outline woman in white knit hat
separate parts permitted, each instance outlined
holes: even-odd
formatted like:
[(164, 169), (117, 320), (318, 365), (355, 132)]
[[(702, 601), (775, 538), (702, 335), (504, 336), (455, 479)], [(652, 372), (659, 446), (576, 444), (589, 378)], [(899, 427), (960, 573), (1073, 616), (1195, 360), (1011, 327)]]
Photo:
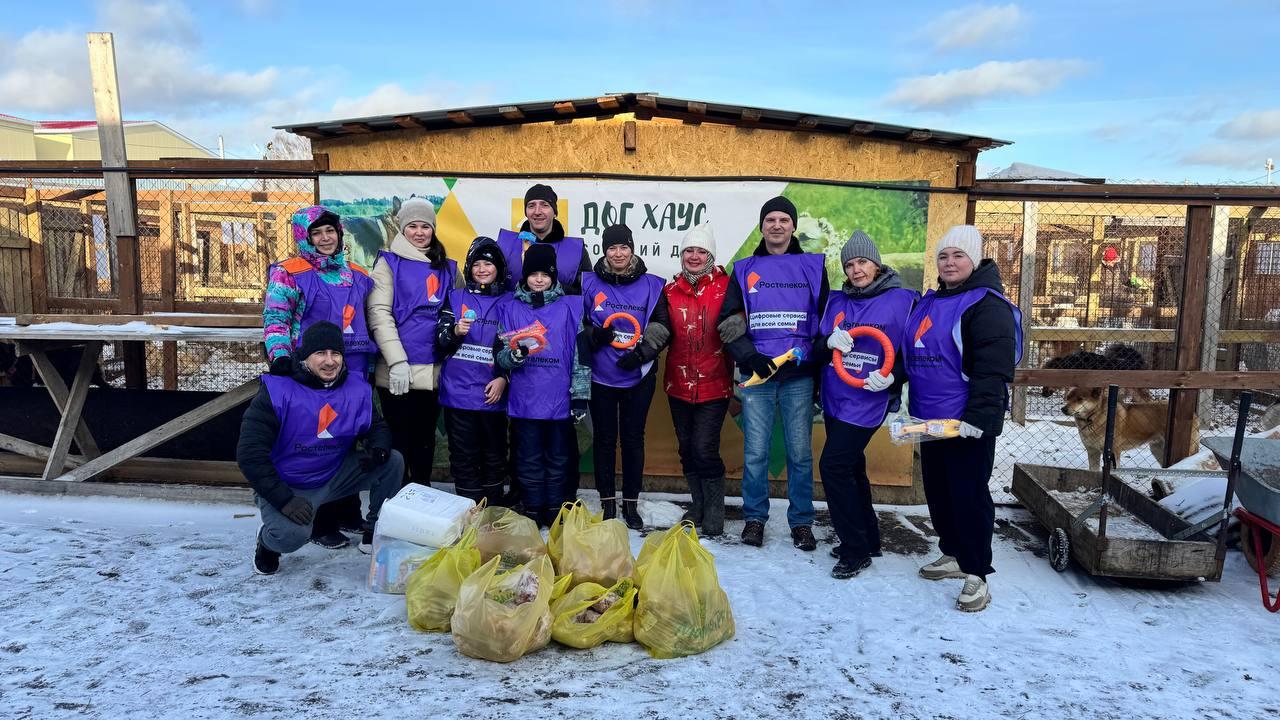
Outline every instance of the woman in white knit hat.
[(993, 260), (983, 258), (982, 234), (972, 225), (953, 226), (938, 243), (935, 257), (940, 286), (926, 293), (907, 320), (902, 362), (910, 387), (908, 397), (911, 416), (924, 419), (959, 419), (959, 437), (922, 443), (920, 447), (922, 477), (932, 523), (938, 532), (941, 557), (919, 569), (922, 577), (932, 580), (952, 578), (965, 580), (956, 607), (971, 612), (983, 610), (991, 599), (986, 577), (995, 570), (991, 567), (994, 508), (988, 485), (993, 467), (996, 439), (1001, 432), (1015, 366), (1020, 358), (1020, 315), (1015, 305), (1005, 297), (999, 271)]
[(456, 262), (447, 258), (444, 246), (436, 232), (436, 213), (430, 201), (416, 196), (404, 202), (397, 213), (398, 234), (376, 260), (372, 272), (374, 286), (368, 301), (368, 324), (381, 352), (374, 374), (383, 413), (393, 433), (393, 447), (405, 457), (405, 481), (428, 485), (434, 459), (439, 403), (440, 359), (435, 342), (437, 320), (458, 277)]

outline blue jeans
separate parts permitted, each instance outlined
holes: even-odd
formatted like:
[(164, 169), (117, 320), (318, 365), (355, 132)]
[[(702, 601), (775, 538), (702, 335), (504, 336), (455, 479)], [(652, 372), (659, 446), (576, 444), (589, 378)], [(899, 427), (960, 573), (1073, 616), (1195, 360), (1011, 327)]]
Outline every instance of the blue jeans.
[(742, 487), (744, 519), (767, 522), (769, 513), (768, 470), (775, 420), (779, 412), (785, 442), (789, 507), (787, 517), (790, 528), (812, 525), (814, 519), (812, 461), (813, 378), (796, 377), (783, 381), (772, 381), (742, 389), (744, 448), (744, 465)]
[(553, 510), (559, 508), (561, 503), (572, 497), (566, 478), (574, 429), (573, 420), (548, 420), (512, 418), (512, 425), (517, 475), (522, 487), (525, 511)]

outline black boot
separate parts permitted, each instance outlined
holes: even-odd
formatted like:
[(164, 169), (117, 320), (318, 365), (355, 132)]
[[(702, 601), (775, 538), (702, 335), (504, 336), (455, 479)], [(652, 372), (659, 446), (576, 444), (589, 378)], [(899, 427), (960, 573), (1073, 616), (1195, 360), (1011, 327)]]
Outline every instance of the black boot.
[(703, 507), (700, 528), (701, 533), (707, 537), (717, 537), (723, 533), (725, 511), (724, 500), (724, 478), (720, 478), (702, 481)]
[(622, 513), (624, 521), (628, 528), (635, 530), (639, 530), (643, 528), (644, 524), (643, 520), (638, 512), (638, 499), (627, 499), (623, 498)]
[(691, 522), (697, 525), (702, 522), (704, 510), (704, 496), (703, 481), (686, 475), (686, 481), (690, 490), (691, 500), (690, 508), (684, 513), (681, 519), (682, 522)]
[(612, 497), (608, 498), (601, 498), (602, 518), (604, 520), (616, 519), (617, 515), (617, 501), (616, 497)]
[(280, 554), (265, 547), (262, 542), (261, 537), (261, 533), (259, 533), (254, 558), (254, 572), (261, 575), (273, 575), (278, 571), (279, 567)]

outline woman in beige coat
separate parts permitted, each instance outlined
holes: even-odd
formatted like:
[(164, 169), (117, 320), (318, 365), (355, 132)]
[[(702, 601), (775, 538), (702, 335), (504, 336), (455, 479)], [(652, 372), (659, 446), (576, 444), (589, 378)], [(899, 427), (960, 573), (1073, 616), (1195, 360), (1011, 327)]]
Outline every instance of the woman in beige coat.
[(457, 279), (456, 263), (448, 258), (436, 232), (436, 216), (432, 203), (422, 198), (412, 198), (403, 203), (396, 217), (400, 230), (387, 249), (380, 253), (372, 269), (373, 289), (367, 300), (367, 321), (381, 354), (374, 374), (384, 416), (391, 428), (394, 448), (406, 458), (404, 483), (429, 484), (434, 458), (439, 405), (440, 364), (435, 345), (436, 322)]

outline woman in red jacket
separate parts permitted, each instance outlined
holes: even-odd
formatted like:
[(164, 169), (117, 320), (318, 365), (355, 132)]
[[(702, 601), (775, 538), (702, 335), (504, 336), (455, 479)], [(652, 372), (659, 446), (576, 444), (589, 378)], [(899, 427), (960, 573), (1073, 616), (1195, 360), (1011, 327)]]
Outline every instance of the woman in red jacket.
[(725, 467), (720, 454), (720, 434), (732, 394), (731, 358), (724, 352), (716, 323), (730, 278), (722, 267), (715, 265), (715, 241), (709, 225), (704, 224), (689, 231), (682, 242), (681, 253), (682, 271), (664, 287), (662, 298), (651, 321), (669, 328), (670, 334), (665, 376), (665, 384), (675, 428), (683, 471), (690, 489), (693, 504), (682, 519), (694, 522), (705, 536), (718, 536), (723, 532)]

